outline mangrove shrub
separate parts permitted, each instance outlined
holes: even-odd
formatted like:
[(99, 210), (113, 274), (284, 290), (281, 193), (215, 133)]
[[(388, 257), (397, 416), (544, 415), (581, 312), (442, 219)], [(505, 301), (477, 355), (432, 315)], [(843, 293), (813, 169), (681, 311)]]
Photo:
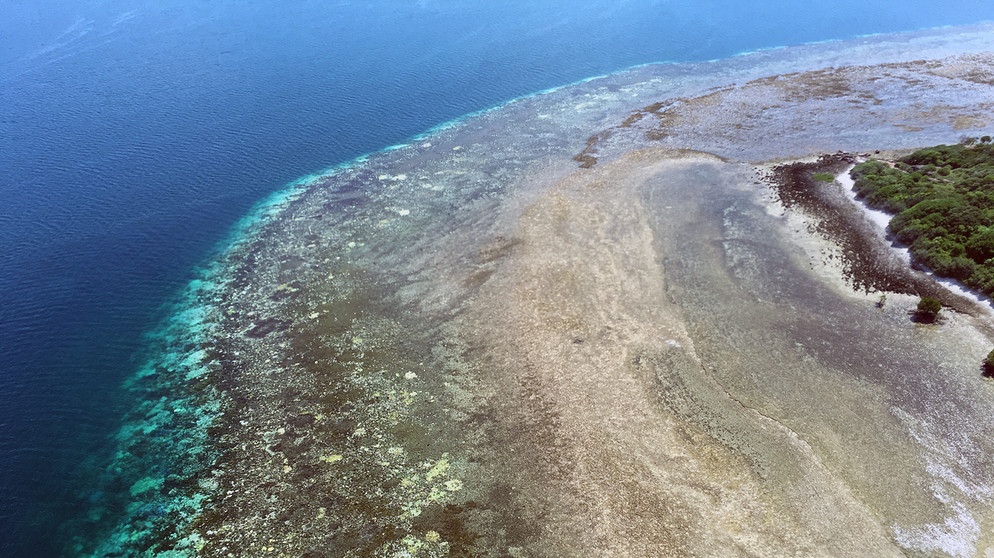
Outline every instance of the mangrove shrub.
[(941, 145), (917, 151), (891, 164), (874, 159), (856, 166), (852, 172), (856, 196), (871, 207), (893, 214), (888, 229), (895, 239), (908, 247), (916, 264), (927, 267), (938, 275), (959, 280), (968, 286), (989, 296), (994, 295), (994, 143), (975, 142), (953, 145)]

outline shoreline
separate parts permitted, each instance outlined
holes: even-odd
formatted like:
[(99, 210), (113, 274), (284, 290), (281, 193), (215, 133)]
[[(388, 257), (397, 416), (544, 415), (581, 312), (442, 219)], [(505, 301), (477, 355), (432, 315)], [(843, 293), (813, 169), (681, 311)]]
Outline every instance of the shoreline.
[[(885, 212), (873, 209), (856, 199), (853, 189), (854, 185), (848, 170), (837, 175), (836, 180), (842, 185), (843, 190), (853, 203), (863, 210), (864, 214), (879, 228), (879, 233), (884, 240), (890, 243), (892, 250), (906, 260), (908, 266), (912, 267), (912, 260), (907, 247), (898, 244), (891, 240), (886, 229), (890, 220), (893, 216)], [(938, 276), (929, 270), (924, 270), (924, 272), (955, 295), (968, 299), (975, 303), (980, 310), (984, 312), (990, 317), (994, 317), (994, 302), (991, 298), (975, 292), (956, 280)]]
[[(881, 469), (936, 483), (918, 446), (905, 440), (928, 407), (948, 396), (973, 414), (984, 394), (967, 394), (959, 368), (932, 379), (915, 370), (902, 380), (830, 352), (847, 317), (866, 336), (879, 329), (900, 363), (929, 362), (941, 369), (944, 337), (923, 337), (920, 347), (903, 344), (919, 330), (842, 301), (791, 263), (791, 247), (765, 237), (776, 225), (750, 201), (756, 192), (744, 162), (767, 153), (820, 152), (851, 141), (859, 148), (899, 134), (902, 145), (953, 132), (950, 115), (975, 109), (986, 90), (956, 85), (961, 105), (923, 122), (918, 132), (864, 131), (860, 137), (826, 137), (807, 123), (812, 106), (844, 125), (868, 113), (881, 121), (910, 109), (911, 102), (873, 96), (872, 67), (851, 67), (759, 78), (764, 61), (724, 88), (697, 75), (685, 83), (639, 82), (644, 68), (527, 98), (439, 130), (419, 143), (376, 154), (312, 179), (295, 199), (274, 206), (218, 259), (216, 292), (203, 293), (219, 345), (193, 365), (207, 368), (201, 380), (224, 393), (223, 416), (210, 427), (220, 459), (175, 487), (154, 475), (133, 496), (175, 498), (193, 485), (210, 492), (189, 531), (160, 531), (140, 544), (205, 556), (267, 552), (297, 556), (312, 551), (355, 553), (485, 554), (502, 548), (548, 555), (560, 544), (652, 553), (651, 534), (669, 524), (651, 512), (635, 534), (626, 532), (625, 502), (612, 500), (608, 479), (591, 477), (596, 459), (607, 459), (621, 471), (654, 471), (635, 478), (692, 533), (696, 490), (676, 476), (681, 459), (710, 463), (709, 477), (729, 518), (742, 497), (761, 515), (785, 513), (810, 547), (825, 555), (858, 555), (860, 539), (897, 556), (896, 538), (920, 552), (934, 548), (914, 533), (942, 528), (941, 513), (927, 491), (907, 496), (915, 504), (904, 510), (845, 467), (890, 486), (854, 454), (873, 441), (910, 460), (904, 465), (880, 451)], [(887, 65), (886, 73), (928, 99), (952, 87), (963, 60), (948, 62), (952, 78), (921, 62)], [(662, 444), (638, 446), (610, 412), (624, 392), (642, 434), (683, 448), (684, 455), (663, 456)], [(797, 376), (880, 421), (862, 426), (831, 414), (833, 403), (796, 387)], [(702, 545), (731, 550), (750, 537), (747, 529), (737, 541), (715, 533), (702, 542), (673, 532), (673, 551)], [(974, 458), (956, 452), (928, 457), (982, 487), (993, 480), (963, 468)], [(831, 512), (850, 511), (860, 529), (844, 542), (810, 534), (832, 532)], [(609, 514), (600, 531), (586, 533), (580, 523), (542, 524), (549, 509), (565, 518)], [(585, 171), (573, 160), (586, 137), (597, 137), (597, 161)], [(978, 498), (949, 491), (986, 526)], [(577, 481), (560, 504), (554, 486), (560, 472)], [(812, 300), (840, 306), (796, 317), (788, 309), (814, 306)], [(644, 102), (682, 95), (671, 107), (646, 112)], [(980, 339), (967, 337), (958, 365), (979, 349)], [(771, 530), (760, 546), (770, 556), (781, 551)], [(864, 346), (852, 351), (883, 367), (887, 362)], [(742, 315), (754, 315), (771, 337), (750, 330)], [(754, 141), (758, 129), (782, 128), (785, 135)], [(933, 388), (921, 402), (902, 381)], [(785, 364), (773, 367), (766, 346), (776, 346)], [(797, 498), (811, 490), (834, 494), (830, 500)], [(672, 225), (696, 213), (702, 217), (685, 223), (698, 237)], [(941, 421), (922, 425), (945, 435), (949, 426)], [(634, 111), (644, 114), (633, 126), (620, 126)], [(824, 426), (798, 412), (816, 410)], [(633, 304), (651, 292), (659, 303)], [(626, 296), (628, 281), (645, 283)], [(722, 462), (737, 471), (721, 478)], [(605, 403), (588, 414), (586, 401)]]

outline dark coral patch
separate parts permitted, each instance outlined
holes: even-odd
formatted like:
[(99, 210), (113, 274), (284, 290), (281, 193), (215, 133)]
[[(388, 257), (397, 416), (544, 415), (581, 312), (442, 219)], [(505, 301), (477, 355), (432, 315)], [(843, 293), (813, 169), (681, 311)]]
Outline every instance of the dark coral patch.
[(287, 330), (292, 322), (273, 317), (255, 321), (253, 327), (243, 334), (248, 338), (258, 339), (262, 338), (274, 332), (281, 332)]

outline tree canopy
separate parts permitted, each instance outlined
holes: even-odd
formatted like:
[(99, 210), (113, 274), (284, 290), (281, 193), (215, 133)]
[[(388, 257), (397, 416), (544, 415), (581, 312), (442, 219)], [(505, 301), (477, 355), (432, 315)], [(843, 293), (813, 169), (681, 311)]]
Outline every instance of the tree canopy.
[(941, 276), (955, 279), (987, 295), (994, 295), (994, 143), (986, 136), (979, 141), (974, 140), (955, 145), (941, 145), (917, 151), (891, 164), (872, 159), (855, 167), (852, 172), (857, 197), (871, 207), (894, 214), (889, 224), (889, 230), (898, 241), (908, 246), (914, 260)]

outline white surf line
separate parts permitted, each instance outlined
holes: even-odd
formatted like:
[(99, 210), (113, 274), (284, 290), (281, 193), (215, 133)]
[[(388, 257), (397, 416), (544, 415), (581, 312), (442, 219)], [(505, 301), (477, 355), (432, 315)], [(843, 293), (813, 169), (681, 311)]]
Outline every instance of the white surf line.
[[(854, 189), (855, 184), (850, 174), (855, 165), (851, 165), (841, 173), (835, 176), (835, 181), (841, 184), (846, 195), (853, 203), (863, 211), (865, 216), (878, 227), (881, 237), (889, 243), (892, 250), (902, 258), (910, 267), (911, 263), (911, 256), (908, 248), (896, 245), (887, 238), (887, 227), (892, 216), (885, 212), (871, 208), (856, 198), (856, 193)], [(994, 317), (994, 303), (991, 298), (972, 291), (958, 281), (951, 279), (938, 277), (930, 271), (924, 271), (938, 283), (954, 294), (964, 297), (977, 303), (986, 313), (990, 317)]]

